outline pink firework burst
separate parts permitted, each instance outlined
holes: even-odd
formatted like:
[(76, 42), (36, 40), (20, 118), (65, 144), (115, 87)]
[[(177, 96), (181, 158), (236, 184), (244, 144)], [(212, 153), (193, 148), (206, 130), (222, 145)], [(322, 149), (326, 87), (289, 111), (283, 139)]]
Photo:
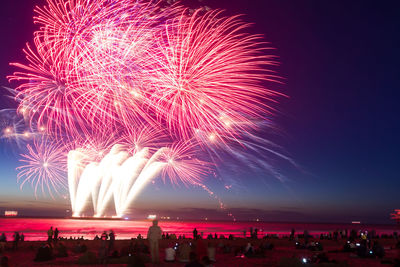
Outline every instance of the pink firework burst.
[(24, 51), (29, 64), (25, 65), (18, 63), (12, 63), (11, 65), (18, 67), (23, 70), (15, 73), (7, 78), (11, 81), (17, 81), (22, 82), (16, 89), (17, 93), (16, 98), (19, 102), (19, 112), (30, 118), (30, 124), (43, 126), (49, 132), (55, 134), (68, 133), (73, 135), (81, 131), (86, 128), (83, 118), (77, 110), (75, 104), (75, 99), (76, 93), (72, 91), (68, 84), (69, 78), (65, 71), (68, 67), (68, 63), (61, 61), (57, 58), (47, 57), (41, 52), (36, 52), (28, 45)]
[(33, 145), (27, 144), (27, 150), (28, 150), (26, 154), (21, 154), (22, 158), (20, 160), (24, 165), (17, 168), (18, 171), (17, 178), (20, 183), (21, 189), (25, 183), (30, 183), (34, 187), (35, 195), (36, 196), (39, 189), (44, 193), (47, 191), (53, 198), (52, 189), (58, 194), (62, 193), (59, 191), (67, 189), (66, 178), (67, 162), (65, 146), (60, 142), (55, 142), (45, 138), (38, 140), (34, 140)]
[(220, 11), (210, 11), (203, 14), (198, 10), (189, 16), (185, 10), (173, 23), (165, 25), (165, 30), (158, 39), (159, 47), (159, 54), (154, 55), (158, 64), (149, 72), (150, 82), (152, 87), (149, 101), (158, 118), (165, 121), (169, 130), (173, 133), (185, 139), (190, 138), (199, 130), (218, 137), (220, 133), (236, 136), (250, 127), (257, 127), (251, 119), (261, 117), (273, 109), (265, 103), (273, 101), (277, 93), (270, 90), (266, 90), (262, 83), (267, 80), (275, 82), (278, 78), (269, 70), (271, 65), (275, 65), (274, 57), (265, 55), (266, 48), (262, 44), (260, 36), (248, 34), (244, 31), (249, 25), (241, 21), (236, 17), (220, 17)]

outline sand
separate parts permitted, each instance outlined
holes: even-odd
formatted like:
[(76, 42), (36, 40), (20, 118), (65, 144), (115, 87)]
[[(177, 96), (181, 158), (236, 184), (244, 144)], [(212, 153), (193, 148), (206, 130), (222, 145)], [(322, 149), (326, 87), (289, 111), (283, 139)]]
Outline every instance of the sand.
[[(230, 266), (234, 267), (255, 266), (279, 266), (283, 258), (288, 258), (292, 257), (300, 259), (304, 257), (311, 258), (314, 254), (321, 253), (308, 250), (295, 248), (294, 241), (290, 241), (286, 238), (280, 239), (266, 239), (267, 242), (274, 244), (274, 249), (266, 252), (264, 258), (254, 258), (238, 257), (232, 252), (224, 255), (221, 251), (217, 251), (216, 262), (213, 266)], [(9, 258), (9, 266), (82, 266), (77, 264), (78, 258), (83, 255), (71, 252), (77, 241), (69, 240), (61, 241), (67, 247), (69, 256), (65, 258), (58, 258), (45, 262), (33, 262), (37, 249), (45, 242), (33, 241), (29, 241), (21, 242), (17, 251), (11, 250), (12, 243), (8, 242), (5, 249), (2, 254)], [(371, 258), (363, 259), (359, 258), (353, 253), (340, 251), (346, 241), (342, 240), (337, 241), (331, 240), (315, 240), (322, 243), (324, 250), (330, 259), (345, 262), (350, 266), (375, 267), (393, 265), (381, 263), (383, 259)], [(392, 261), (400, 256), (400, 250), (395, 248), (396, 240), (392, 239), (379, 239), (379, 243), (385, 247), (386, 254), (384, 259), (388, 261)], [(232, 240), (219, 240), (211, 240), (217, 244), (228, 244), (234, 248), (244, 246), (250, 241), (256, 248), (261, 240), (240, 239)], [(98, 254), (100, 246), (100, 241), (86, 240), (80, 242), (88, 247), (88, 250)], [(164, 250), (168, 244), (176, 241), (166, 240), (160, 240), (160, 259), (164, 258)], [(115, 249), (119, 250), (129, 245), (130, 240), (115, 240)], [(158, 266), (183, 266), (186, 264), (177, 262), (173, 263), (169, 263), (161, 262)], [(126, 266), (126, 264), (107, 264), (107, 266)], [(83, 266), (105, 266), (99, 264)], [(154, 266), (150, 263), (146, 263), (146, 266)], [(206, 244), (209, 240), (204, 240)], [(180, 240), (175, 242), (182, 242)], [(147, 244), (146, 240), (143, 241)]]

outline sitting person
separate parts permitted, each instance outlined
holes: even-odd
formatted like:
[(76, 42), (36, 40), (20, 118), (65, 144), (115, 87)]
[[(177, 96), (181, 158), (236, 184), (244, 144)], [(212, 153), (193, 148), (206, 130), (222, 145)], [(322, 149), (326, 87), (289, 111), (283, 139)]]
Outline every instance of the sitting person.
[(197, 254), (195, 252), (191, 252), (189, 258), (190, 258), (190, 262), (189, 263), (184, 266), (186, 267), (204, 267), (198, 260)]
[(207, 249), (206, 247), (203, 239), (199, 238), (198, 240), (197, 238), (196, 245), (196, 255), (200, 258), (204, 258), (202, 257), (207, 256)]
[(207, 251), (207, 255), (209, 260), (213, 262), (217, 261), (216, 260), (215, 258), (216, 254), (216, 248), (214, 243), (213, 242), (209, 242), (208, 244)]
[(382, 246), (377, 242), (379, 241), (375, 241), (373, 246), (372, 248), (373, 254), (377, 256), (377, 257), (381, 259), (385, 256), (385, 252), (383, 246)]
[(74, 253), (82, 253), (86, 252), (87, 248), (85, 245), (81, 245), (80, 241), (78, 241), (74, 247), (73, 249)]
[(322, 244), (319, 242), (311, 242), (308, 247), (309, 250), (314, 251), (322, 251), (323, 249)]
[(9, 264), (9, 260), (7, 256), (2, 256), (0, 263), (0, 266), (3, 267), (7, 267), (9, 266), (8, 262)]
[(56, 248), (57, 252), (56, 257), (68, 257), (67, 249), (65, 245), (61, 242), (59, 242), (58, 244), (57, 242)]
[(327, 255), (325, 254), (327, 253), (321, 253), (317, 255), (316, 256), (315, 262), (316, 261), (318, 263), (329, 263), (330, 261)]
[(117, 250), (114, 250), (111, 254), (110, 258), (111, 258), (115, 259), (120, 257), (120, 256)]
[(169, 244), (167, 248), (165, 250), (165, 261), (168, 262), (174, 262), (175, 260), (176, 252), (172, 245), (173, 244)]
[(230, 254), (232, 252), (232, 248), (229, 243), (225, 244), (224, 243), (222, 250), (224, 254)]
[(247, 243), (247, 244), (244, 250), (244, 254), (246, 257), (250, 257), (254, 255), (254, 249), (252, 245), (250, 244), (252, 243)]
[(137, 244), (136, 242), (137, 246), (138, 252), (147, 254), (150, 253), (148, 246), (145, 245), (143, 239), (141, 239), (137, 240)]
[(265, 242), (263, 241), (260, 245), (260, 249), (263, 249), (264, 251), (267, 250), (272, 250), (274, 248), (274, 244), (273, 243)]
[(134, 254), (134, 245), (132, 240), (128, 246), (126, 246), (122, 247), (120, 253), (120, 254), (122, 257), (129, 256), (133, 254)]
[(213, 267), (213, 266), (212, 262), (213, 263), (209, 258), (208, 256), (204, 256), (202, 259), (202, 263), (204, 267)]
[(363, 258), (367, 257), (367, 248), (364, 242), (362, 242), (357, 248), (356, 250), (357, 254), (358, 257)]
[(184, 241), (181, 245), (179, 250), (178, 259), (181, 262), (189, 262), (190, 258), (191, 247), (190, 246), (188, 243), (188, 241)]
[(51, 246), (50, 248), (49, 244), (43, 244), (38, 250), (36, 255), (34, 261), (47, 261), (52, 259), (53, 258)]

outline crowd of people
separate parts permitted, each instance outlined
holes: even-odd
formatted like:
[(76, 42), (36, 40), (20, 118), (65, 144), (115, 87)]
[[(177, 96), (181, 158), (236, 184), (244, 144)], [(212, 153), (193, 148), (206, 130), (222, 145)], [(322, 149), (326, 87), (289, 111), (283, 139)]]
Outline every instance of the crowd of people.
[[(205, 236), (195, 228), (192, 235), (188, 238), (184, 235), (177, 235), (173, 233), (163, 232), (155, 219), (147, 232), (147, 242), (140, 233), (135, 240), (133, 237), (128, 245), (116, 247), (115, 243), (116, 235), (113, 230), (105, 231), (100, 235), (95, 236), (97, 252), (87, 247), (83, 236), (77, 239), (61, 237), (58, 228), (51, 227), (47, 231), (47, 242), (43, 243), (36, 251), (35, 261), (46, 261), (61, 257), (68, 257), (70, 253), (74, 255), (81, 255), (80, 260), (84, 263), (99, 263), (103, 264), (113, 260), (125, 258), (133, 266), (145, 266), (145, 262), (151, 262), (156, 265), (161, 261), (181, 263), (188, 267), (204, 266), (211, 267), (216, 262), (217, 254), (232, 254), (236, 257), (247, 258), (265, 257), (268, 250), (274, 249), (273, 239), (279, 239), (278, 235), (265, 235), (260, 238), (259, 230), (251, 228), (248, 235), (243, 230), (243, 238), (238, 238), (247, 242), (239, 246), (225, 241), (238, 239), (232, 235), (226, 236), (216, 233)], [(374, 231), (357, 232), (357, 231), (338, 230), (331, 233), (323, 233), (318, 236), (312, 235), (306, 230), (302, 233), (297, 233), (293, 228), (286, 238), (294, 243), (296, 249), (306, 249), (317, 252), (309, 262), (332, 262), (324, 251), (321, 240), (346, 241), (340, 252), (352, 252), (361, 258), (377, 258), (382, 259), (385, 255), (385, 250), (378, 238), (393, 238), (397, 240), (398, 236), (396, 232), (389, 236), (385, 235), (378, 236)], [(19, 243), (25, 240), (24, 233), (14, 232), (10, 241), (3, 232), (0, 236), (0, 253), (4, 251), (7, 243), (13, 243), (7, 248), (14, 251), (18, 250)], [(68, 249), (64, 241), (70, 240), (74, 242), (72, 248), (68, 242)], [(160, 240), (164, 240), (161, 249), (163, 258), (160, 257)], [(2, 261), (8, 262), (4, 255)], [(400, 240), (397, 245), (400, 249)]]

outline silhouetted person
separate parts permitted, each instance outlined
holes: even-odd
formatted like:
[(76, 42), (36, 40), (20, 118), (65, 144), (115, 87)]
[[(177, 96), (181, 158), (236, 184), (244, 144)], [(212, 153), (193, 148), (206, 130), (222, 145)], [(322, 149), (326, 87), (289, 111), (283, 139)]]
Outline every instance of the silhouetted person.
[(7, 240), (5, 233), (2, 233), (0, 237), (0, 242), (6, 242)]
[(291, 233), (289, 239), (289, 240), (293, 240), (295, 235), (295, 229), (293, 228), (291, 229)]
[(379, 241), (375, 241), (373, 246), (372, 249), (373, 253), (379, 258), (381, 259), (382, 258), (385, 256), (385, 252), (383, 247), (377, 242)]
[(57, 241), (58, 239), (59, 232), (58, 228), (55, 228), (54, 233), (54, 240)]
[(39, 248), (35, 258), (34, 261), (47, 261), (52, 259), (53, 258), (52, 254), (52, 250), (49, 244), (45, 244), (40, 247)]
[(4, 250), (7, 240), (5, 233), (2, 233), (0, 237), (0, 252), (2, 252)]
[(252, 243), (247, 243), (246, 248), (245, 246), (245, 251), (244, 255), (247, 257), (252, 257), (254, 254), (254, 249), (252, 245), (250, 244)]
[(196, 228), (194, 228), (193, 233), (193, 239), (197, 239), (198, 235), (198, 232)]
[(198, 258), (195, 252), (191, 252), (189, 258), (190, 258), (190, 262), (189, 263), (184, 266), (186, 267), (204, 267), (198, 260)]
[(3, 256), (1, 259), (0, 264), (1, 267), (7, 267), (9, 266), (8, 261), (9, 263), (9, 260), (7, 256)]
[(56, 245), (56, 249), (57, 253), (56, 257), (68, 257), (67, 249), (63, 243), (64, 242), (60, 242)]
[(188, 242), (189, 241), (184, 241), (180, 246), (178, 256), (178, 260), (181, 262), (189, 262), (190, 258), (191, 247), (190, 246)]
[(309, 240), (309, 234), (307, 230), (304, 230), (304, 234), (303, 232), (304, 237), (304, 241), (305, 245), (307, 245)]
[(114, 247), (115, 239), (115, 235), (112, 229), (109, 234), (109, 238), (110, 238), (109, 244), (108, 251), (111, 251)]
[(108, 236), (106, 232), (107, 231), (104, 231), (101, 236), (101, 242), (99, 250), (99, 257), (100, 263), (106, 263), (106, 260), (108, 255), (107, 248), (107, 244)]
[(205, 256), (207, 256), (207, 249), (205, 243), (204, 245), (204, 240), (200, 239), (199, 238), (196, 242), (196, 253), (197, 257), (201, 259), (202, 258)]
[(208, 256), (204, 256), (202, 259), (202, 263), (204, 267), (212, 267), (213, 265), (212, 266), (212, 261), (210, 260)]
[(53, 227), (51, 226), (49, 230), (47, 232), (48, 239), (47, 240), (50, 244), (53, 238), (54, 230), (53, 232)]
[(13, 250), (17, 250), (18, 248), (18, 243), (20, 239), (20, 236), (18, 232), (15, 232), (13, 236), (14, 240), (13, 241)]
[(162, 232), (160, 227), (158, 225), (158, 221), (156, 220), (154, 220), (152, 226), (150, 226), (148, 231), (147, 238), (149, 240), (150, 250), (151, 255), (152, 263), (159, 263), (159, 240), (160, 240), (162, 236)]
[(333, 239), (336, 241), (338, 241), (338, 238), (339, 234), (337, 230), (335, 230), (333, 234)]

